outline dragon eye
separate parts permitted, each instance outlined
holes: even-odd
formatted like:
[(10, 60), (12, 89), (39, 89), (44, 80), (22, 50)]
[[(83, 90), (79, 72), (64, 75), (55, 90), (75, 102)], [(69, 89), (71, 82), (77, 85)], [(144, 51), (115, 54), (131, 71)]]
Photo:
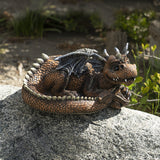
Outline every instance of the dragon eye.
[(119, 66), (114, 66), (113, 70), (116, 71), (120, 70), (119, 69)]

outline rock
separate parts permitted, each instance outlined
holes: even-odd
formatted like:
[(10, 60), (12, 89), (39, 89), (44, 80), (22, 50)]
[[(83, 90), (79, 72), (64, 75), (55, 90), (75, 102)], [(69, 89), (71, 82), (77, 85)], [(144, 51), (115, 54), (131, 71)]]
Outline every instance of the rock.
[[(160, 48), (159, 44), (160, 38), (160, 24), (159, 20), (155, 20), (150, 24), (149, 31), (150, 35), (149, 38), (150, 44), (151, 46), (156, 45), (157, 47), (155, 51), (154, 50), (154, 54), (151, 50), (151, 52), (148, 52), (150, 57), (149, 60), (150, 64), (155, 67), (155, 68), (160, 69), (160, 64), (159, 66), (160, 60), (160, 56), (159, 52)], [(155, 58), (151, 56), (156, 56)]]
[(123, 159), (128, 160), (138, 160), (143, 159), (152, 160), (156, 160), (160, 159), (160, 118), (156, 116), (138, 111), (129, 109), (123, 107), (121, 111), (109, 108), (103, 110), (98, 113), (90, 115), (59, 115), (43, 113), (33, 109), (23, 103), (21, 96), (21, 92), (20, 88), (4, 85), (5, 86), (0, 85), (1, 94), (0, 95), (0, 120), (1, 124), (0, 129), (0, 149), (0, 159), (7, 160), (54, 160), (117, 160)]
[(155, 20), (151, 22), (153, 23), (150, 24), (149, 30), (150, 38), (149, 37), (150, 42), (151, 47), (153, 45), (157, 45), (157, 49), (156, 49), (154, 54), (157, 56), (159, 56), (159, 52), (160, 48), (159, 46), (160, 36), (160, 24), (159, 20)]

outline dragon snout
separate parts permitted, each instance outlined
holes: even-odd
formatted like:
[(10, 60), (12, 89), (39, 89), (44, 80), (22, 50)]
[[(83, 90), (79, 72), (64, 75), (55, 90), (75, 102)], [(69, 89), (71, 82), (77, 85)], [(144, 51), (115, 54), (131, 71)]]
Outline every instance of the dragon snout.
[(133, 82), (137, 76), (137, 68), (135, 64), (128, 64), (126, 68), (125, 67), (124, 76), (123, 80), (124, 78), (124, 82), (126, 85), (130, 85), (132, 82), (133, 84)]
[(130, 64), (128, 67), (129, 72), (128, 75), (135, 78), (137, 77), (137, 68), (135, 64)]
[(137, 76), (137, 67), (135, 63), (134, 65), (134, 72), (136, 78)]

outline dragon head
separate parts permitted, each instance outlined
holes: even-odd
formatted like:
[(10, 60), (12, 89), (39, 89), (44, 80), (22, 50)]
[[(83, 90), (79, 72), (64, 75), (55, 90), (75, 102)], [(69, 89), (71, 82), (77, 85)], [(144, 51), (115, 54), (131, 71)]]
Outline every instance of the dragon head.
[(121, 54), (118, 48), (115, 48), (116, 52), (116, 56), (112, 55), (109, 56), (105, 49), (104, 51), (107, 60), (104, 66), (103, 73), (105, 78), (111, 82), (111, 83), (116, 84), (122, 84), (130, 85), (135, 79), (137, 75), (137, 71), (136, 66), (135, 64), (131, 64), (127, 56), (128, 52), (129, 54), (128, 47), (128, 43), (127, 43), (123, 50), (123, 54)]

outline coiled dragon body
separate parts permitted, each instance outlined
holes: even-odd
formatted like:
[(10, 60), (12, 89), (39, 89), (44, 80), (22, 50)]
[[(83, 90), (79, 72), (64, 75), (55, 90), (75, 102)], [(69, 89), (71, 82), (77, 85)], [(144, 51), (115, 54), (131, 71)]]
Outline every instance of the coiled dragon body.
[(32, 68), (27, 73), (25, 77), (24, 82), (22, 89), (22, 96), (25, 103), (35, 108), (43, 111), (56, 113), (59, 114), (88, 114), (96, 112), (108, 106), (116, 108), (120, 108), (124, 105), (129, 104), (130, 93), (127, 88), (120, 84), (124, 84), (128, 85), (132, 83), (137, 75), (137, 72), (135, 64), (130, 64), (128, 57), (127, 59), (128, 49), (128, 44), (124, 47), (123, 55), (116, 47), (117, 56), (109, 55), (105, 50), (105, 58), (99, 55), (96, 50), (87, 48), (78, 50), (59, 57), (49, 56), (45, 54), (42, 54), (42, 58), (38, 58), (37, 61), (39, 63), (34, 63)]

